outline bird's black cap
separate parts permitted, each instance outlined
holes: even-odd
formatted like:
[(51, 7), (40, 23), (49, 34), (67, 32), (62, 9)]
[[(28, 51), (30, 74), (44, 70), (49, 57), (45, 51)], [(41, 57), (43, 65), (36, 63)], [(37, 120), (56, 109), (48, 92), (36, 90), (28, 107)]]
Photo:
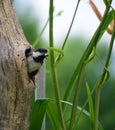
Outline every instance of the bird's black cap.
[(48, 55), (48, 51), (47, 50), (43, 48), (41, 48), (37, 49), (37, 50), (33, 52), (33, 59), (37, 62), (43, 63), (44, 57), (45, 59)]
[(35, 52), (46, 53), (48, 53), (47, 49), (42, 48), (38, 48), (40, 49), (35, 50)]

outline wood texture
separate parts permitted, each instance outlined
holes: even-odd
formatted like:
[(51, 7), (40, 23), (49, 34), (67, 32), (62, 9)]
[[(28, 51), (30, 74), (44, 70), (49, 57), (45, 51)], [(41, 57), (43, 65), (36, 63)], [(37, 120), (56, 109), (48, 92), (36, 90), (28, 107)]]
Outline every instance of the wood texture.
[(29, 109), (30, 99), (32, 94), (35, 87), (33, 83), (28, 78), (27, 70), (26, 65), (26, 61), (25, 52), (30, 46), (26, 40), (20, 25), (18, 22), (12, 3), (12, 0), (0, 0), (0, 130), (28, 130), (28, 125), (29, 125), (28, 121), (29, 117)]

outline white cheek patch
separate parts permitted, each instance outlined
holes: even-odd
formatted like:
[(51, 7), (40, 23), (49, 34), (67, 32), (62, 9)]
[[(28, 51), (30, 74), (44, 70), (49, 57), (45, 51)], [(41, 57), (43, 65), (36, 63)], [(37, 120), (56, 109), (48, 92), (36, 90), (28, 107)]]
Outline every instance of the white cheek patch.
[(42, 54), (39, 52), (32, 52), (32, 56), (36, 58), (37, 57), (41, 56)]

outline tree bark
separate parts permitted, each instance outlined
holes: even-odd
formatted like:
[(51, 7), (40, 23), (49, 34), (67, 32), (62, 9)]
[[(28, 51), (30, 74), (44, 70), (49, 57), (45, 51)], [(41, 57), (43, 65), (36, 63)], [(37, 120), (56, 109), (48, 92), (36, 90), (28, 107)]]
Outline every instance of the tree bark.
[(29, 80), (27, 71), (25, 54), (26, 50), (30, 48), (30, 46), (26, 40), (20, 25), (17, 20), (15, 12), (13, 7), (12, 0), (0, 0), (0, 130), (28, 130), (29, 124), (28, 122), (29, 118), (29, 108), (30, 104), (31, 96), (35, 88), (33, 82)]

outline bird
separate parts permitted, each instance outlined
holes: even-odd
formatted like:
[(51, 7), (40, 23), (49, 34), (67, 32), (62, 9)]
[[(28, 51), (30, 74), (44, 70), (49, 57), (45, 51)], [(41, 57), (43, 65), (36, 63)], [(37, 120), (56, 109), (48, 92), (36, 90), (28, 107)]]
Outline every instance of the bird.
[(40, 48), (34, 51), (27, 51), (26, 55), (27, 61), (27, 69), (30, 80), (34, 80), (33, 81), (35, 80), (35, 76), (39, 71), (39, 70), (43, 63), (45, 58), (48, 56), (48, 51), (47, 50), (43, 48)]

